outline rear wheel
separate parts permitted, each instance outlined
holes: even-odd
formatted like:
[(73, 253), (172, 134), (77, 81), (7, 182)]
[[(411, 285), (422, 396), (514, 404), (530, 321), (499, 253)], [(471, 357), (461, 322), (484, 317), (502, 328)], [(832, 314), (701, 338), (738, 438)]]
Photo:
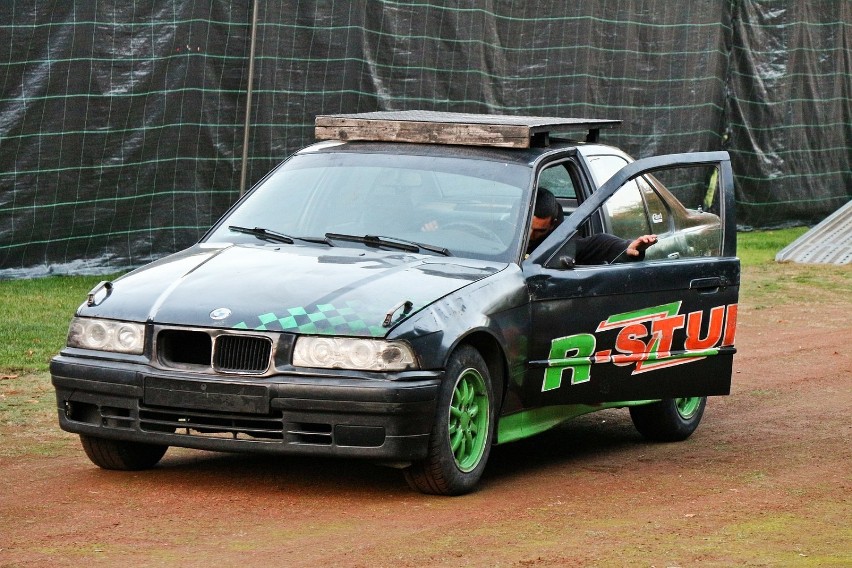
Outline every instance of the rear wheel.
[(646, 438), (653, 441), (668, 442), (681, 441), (687, 439), (696, 429), (702, 418), (706, 403), (706, 397), (689, 397), (683, 398), (666, 399), (650, 404), (630, 407), (629, 411), (634, 425), (639, 432)]
[(484, 360), (477, 350), (469, 346), (462, 346), (451, 356), (447, 370), (447, 376), (441, 389), (427, 457), (404, 470), (406, 480), (413, 489), (429, 494), (458, 495), (471, 491), (480, 479), (490, 453), (495, 420), (494, 398), (490, 375)]
[(116, 440), (96, 437), (81, 434), (80, 439), (84, 450), (89, 459), (96, 465), (104, 469), (113, 470), (126, 470), (131, 471), (149, 469), (158, 463), (167, 451), (169, 446)]

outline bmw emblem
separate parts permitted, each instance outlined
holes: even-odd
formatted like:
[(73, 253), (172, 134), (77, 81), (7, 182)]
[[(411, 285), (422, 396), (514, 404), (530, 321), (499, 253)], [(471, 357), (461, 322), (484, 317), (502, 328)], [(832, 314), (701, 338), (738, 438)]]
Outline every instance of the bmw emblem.
[(221, 307), (223, 308), (218, 308), (210, 312), (210, 318), (214, 320), (221, 320), (226, 318), (231, 315), (231, 310), (227, 308)]

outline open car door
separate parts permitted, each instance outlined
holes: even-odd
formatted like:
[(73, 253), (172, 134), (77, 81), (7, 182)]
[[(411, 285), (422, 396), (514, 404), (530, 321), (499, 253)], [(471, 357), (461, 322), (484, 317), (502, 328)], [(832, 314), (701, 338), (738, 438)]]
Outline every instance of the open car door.
[[(531, 298), (531, 331), (528, 369), (523, 388), (524, 406), (528, 408), (567, 404), (627, 401), (728, 394), (730, 390), (740, 273), (736, 242), (732, 172), (728, 152), (708, 152), (652, 157), (628, 164), (588, 198), (522, 263)], [(654, 172), (666, 173), (705, 188), (713, 200), (709, 214), (696, 209), (694, 217), (710, 220), (710, 231), (703, 227), (703, 248), (689, 247), (697, 225), (691, 221), (665, 226), (667, 248), (684, 242), (680, 251), (668, 248), (663, 256), (649, 254), (646, 260), (586, 266), (575, 265), (572, 247), (578, 237), (609, 229), (607, 205), (624, 185), (639, 179), (660, 187)], [(644, 212), (655, 219), (678, 208), (691, 212), (676, 201), (655, 205), (662, 211), (651, 211), (645, 200)], [(671, 200), (671, 194), (664, 187), (661, 191)], [(707, 246), (708, 234), (714, 235)]]

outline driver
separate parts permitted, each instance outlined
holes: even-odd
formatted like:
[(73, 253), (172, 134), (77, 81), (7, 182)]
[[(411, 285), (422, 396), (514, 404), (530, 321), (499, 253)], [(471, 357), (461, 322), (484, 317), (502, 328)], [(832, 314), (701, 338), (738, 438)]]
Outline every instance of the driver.
[[(611, 263), (623, 255), (632, 261), (639, 261), (644, 259), (646, 249), (657, 242), (657, 236), (652, 234), (641, 236), (631, 241), (627, 240), (605, 233), (601, 233), (575, 239), (576, 245), (575, 263), (587, 265)], [(531, 224), (527, 255), (535, 249), (564, 219), (562, 208), (553, 194), (545, 188), (539, 186), (536, 197), (536, 203)]]

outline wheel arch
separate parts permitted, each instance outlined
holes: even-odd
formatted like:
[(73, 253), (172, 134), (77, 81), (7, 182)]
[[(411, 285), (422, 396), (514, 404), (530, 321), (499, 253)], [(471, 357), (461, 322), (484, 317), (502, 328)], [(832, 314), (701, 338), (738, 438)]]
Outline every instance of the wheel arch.
[(495, 415), (499, 416), (507, 388), (508, 374), (508, 364), (504, 350), (497, 339), (491, 334), (484, 330), (476, 330), (460, 339), (449, 353), (463, 345), (469, 345), (478, 351), (484, 359), (491, 377), (492, 387), (498, 389), (495, 395)]

